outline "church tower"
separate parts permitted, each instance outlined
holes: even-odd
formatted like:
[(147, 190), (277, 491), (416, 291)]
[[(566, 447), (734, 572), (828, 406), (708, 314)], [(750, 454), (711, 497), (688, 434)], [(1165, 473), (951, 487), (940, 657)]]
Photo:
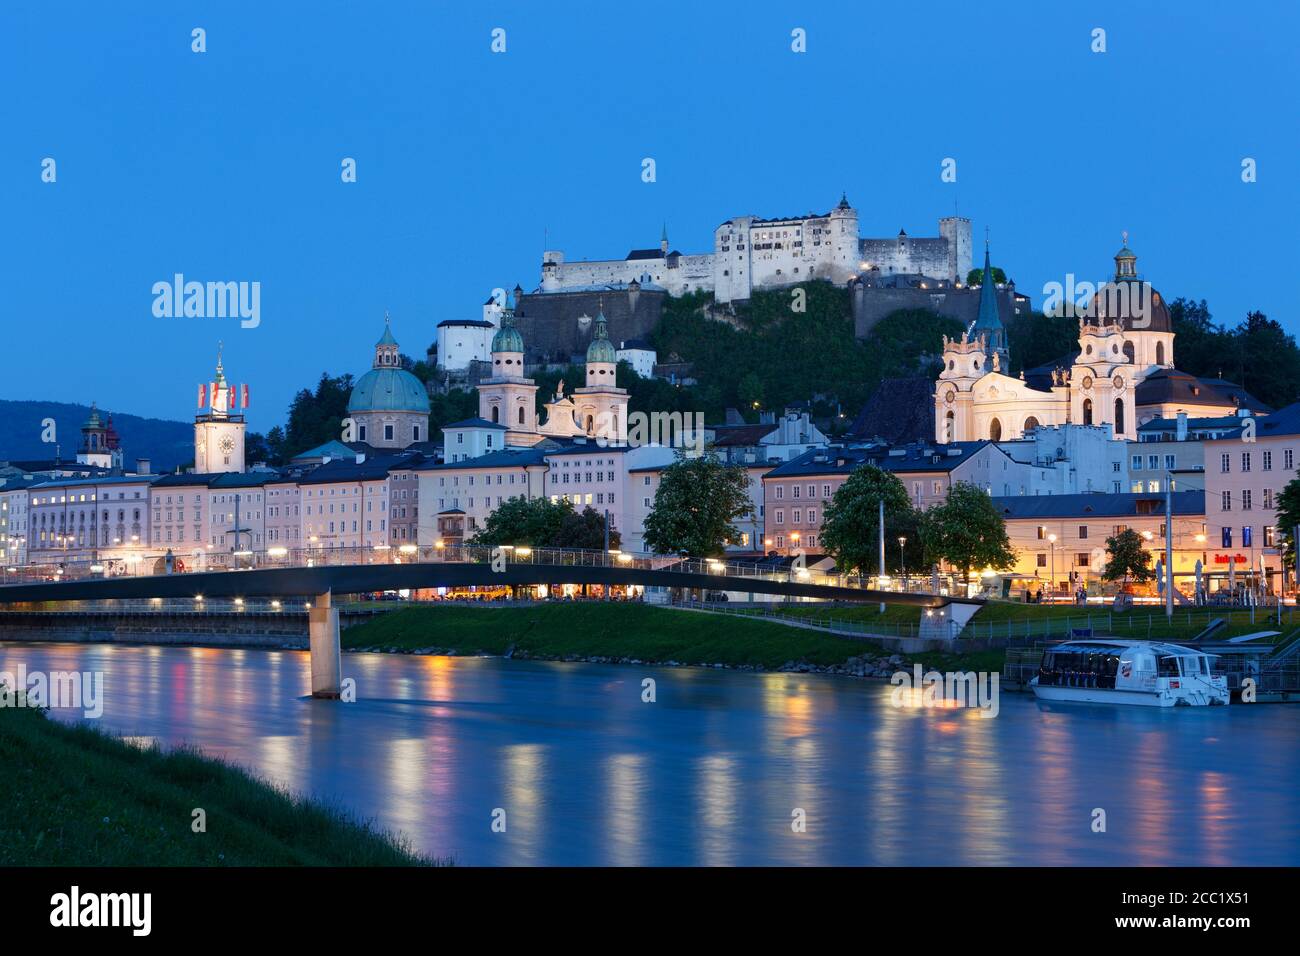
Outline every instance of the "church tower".
[(491, 377), (483, 380), (478, 386), (480, 417), (494, 423), (505, 425), (508, 429), (505, 442), (512, 445), (534, 445), (539, 440), (535, 402), (537, 384), (524, 373), (524, 342), (515, 325), (514, 309), (515, 301), (512, 295), (507, 300), (501, 315), (501, 326), (492, 339), (491, 348)]
[(578, 412), (577, 420), (586, 435), (621, 444), (626, 441), (628, 392), (616, 386), (617, 354), (608, 334), (607, 321), (602, 308), (595, 321), (594, 337), (587, 351), (586, 362), (586, 387), (575, 389), (574, 402)]
[(200, 473), (244, 472), (245, 426), (243, 413), (239, 409), (247, 406), (248, 397), (246, 385), (241, 396), (225, 379), (220, 346), (215, 379), (199, 386), (199, 411), (195, 419), (195, 470)]
[(80, 429), (82, 435), (76, 458), (78, 463), (93, 465), (109, 469), (120, 469), (123, 464), (123, 455), (120, 445), (120, 440), (113, 426), (111, 414), (106, 423), (101, 419), (96, 405), (92, 403), (90, 416)]

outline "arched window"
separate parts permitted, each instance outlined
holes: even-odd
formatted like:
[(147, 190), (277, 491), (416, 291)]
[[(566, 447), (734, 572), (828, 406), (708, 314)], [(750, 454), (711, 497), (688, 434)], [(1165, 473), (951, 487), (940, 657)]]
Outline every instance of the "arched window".
[(493, 404), (491, 411), (491, 421), (494, 423), (499, 423), (500, 412), (499, 406)]
[(1123, 351), (1127, 361), (1131, 363), (1135, 361), (1135, 350), (1132, 342), (1125, 342), (1123, 346)]
[(990, 430), (989, 434), (990, 440), (996, 442), (1001, 440), (1002, 432), (1002, 427), (998, 418), (994, 418), (990, 425)]
[(1024, 421), (1023, 431), (1027, 433), (1039, 427), (1039, 422), (1034, 416), (1030, 416)]
[(1156, 344), (1156, 364), (1162, 366), (1165, 364), (1164, 351), (1164, 345), (1162, 342)]
[(1083, 408), (1083, 424), (1088, 425), (1093, 424), (1093, 404), (1091, 399), (1084, 399)]
[(523, 425), (525, 424), (525, 409), (523, 405), (520, 405), (518, 409), (518, 424)]
[(587, 415), (586, 430), (588, 435), (594, 435), (595, 431), (595, 427), (594, 416)]
[(955, 421), (954, 412), (950, 410), (945, 414), (945, 439), (949, 442), (954, 441), (955, 429)]
[(1124, 406), (1123, 399), (1117, 398), (1115, 401), (1115, 414), (1114, 418), (1115, 434), (1118, 435), (1124, 432), (1125, 428), (1124, 421)]

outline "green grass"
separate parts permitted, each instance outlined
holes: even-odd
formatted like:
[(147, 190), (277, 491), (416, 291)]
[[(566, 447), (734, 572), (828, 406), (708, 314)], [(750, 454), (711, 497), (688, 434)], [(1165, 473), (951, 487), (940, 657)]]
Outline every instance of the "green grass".
[[(295, 797), (260, 782), (238, 769), (186, 749), (169, 751), (132, 746), (85, 725), (66, 725), (33, 708), (0, 707), (0, 764), (5, 770), (4, 799), (0, 801), (0, 865), (58, 866), (392, 866), (434, 863), (413, 853), (409, 845), (333, 807)], [(206, 810), (206, 833), (192, 833), (193, 809)]]
[(879, 655), (889, 653), (873, 644), (771, 622), (625, 603), (584, 602), (545, 604), (519, 608), (479, 608), (411, 606), (348, 628), (342, 634), (343, 647), (412, 650), (427, 648), (454, 649), (461, 653), (503, 654), (512, 645), (534, 657), (624, 657), (647, 661), (777, 668), (791, 660), (823, 666), (834, 665), (864, 653)]

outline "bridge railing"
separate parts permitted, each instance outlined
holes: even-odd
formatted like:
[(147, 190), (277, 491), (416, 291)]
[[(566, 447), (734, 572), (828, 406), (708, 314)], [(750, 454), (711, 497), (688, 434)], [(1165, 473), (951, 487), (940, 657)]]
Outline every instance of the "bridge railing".
[(175, 574), (291, 568), (426, 563), (528, 564), (555, 567), (625, 568), (717, 577), (717, 591), (744, 591), (744, 580), (774, 581), (910, 593), (957, 594), (957, 582), (946, 575), (936, 580), (929, 575), (875, 577), (839, 574), (796, 566), (777, 566), (771, 562), (689, 557), (622, 551), (438, 543), (434, 545), (403, 544), (399, 546), (268, 548), (264, 550), (177, 552), (151, 550), (48, 561), (44, 563), (0, 568), (0, 585)]

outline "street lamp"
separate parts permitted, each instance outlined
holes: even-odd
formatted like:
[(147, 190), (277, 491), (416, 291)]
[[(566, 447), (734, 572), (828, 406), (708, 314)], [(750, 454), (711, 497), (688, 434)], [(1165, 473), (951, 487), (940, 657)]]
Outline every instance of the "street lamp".
[(900, 549), (900, 575), (903, 581), (903, 590), (906, 591), (906, 576), (904, 548), (907, 540), (906, 536), (898, 536), (898, 541)]
[(1054, 546), (1058, 536), (1054, 533), (1049, 533), (1048, 537), (1050, 554), (1050, 567), (1049, 594), (1054, 604), (1055, 580), (1055, 569)]

